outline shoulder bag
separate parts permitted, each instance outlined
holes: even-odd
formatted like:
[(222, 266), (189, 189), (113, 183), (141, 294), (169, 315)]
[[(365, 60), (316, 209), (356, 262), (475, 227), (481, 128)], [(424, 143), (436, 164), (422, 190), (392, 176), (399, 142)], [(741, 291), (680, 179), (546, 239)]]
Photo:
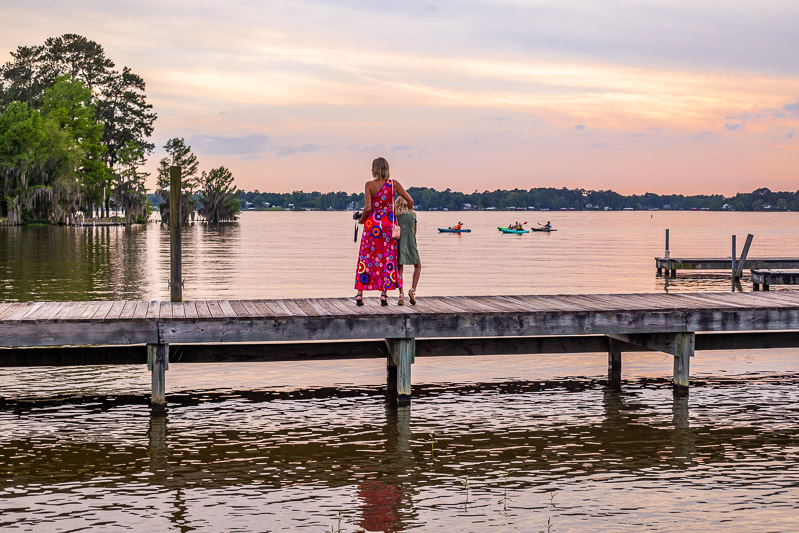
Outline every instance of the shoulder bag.
[(394, 183), (392, 179), (392, 212), (393, 218), (392, 235), (392, 239), (399, 240), (401, 236), (401, 227), (399, 226), (394, 208), (395, 195), (394, 188)]

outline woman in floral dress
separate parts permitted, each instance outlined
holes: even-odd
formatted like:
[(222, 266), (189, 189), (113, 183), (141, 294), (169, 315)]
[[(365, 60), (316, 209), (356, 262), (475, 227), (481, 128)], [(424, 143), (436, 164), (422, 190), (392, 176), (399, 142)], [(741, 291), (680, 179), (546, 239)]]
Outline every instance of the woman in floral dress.
[(365, 205), (358, 222), (364, 225), (361, 241), (356, 275), (355, 288), (358, 292), (355, 298), (357, 305), (363, 305), (363, 290), (381, 290), (380, 302), (384, 306), (388, 305), (386, 291), (401, 288), (402, 280), (397, 268), (397, 241), (392, 238), (392, 228), (394, 221), (393, 206), (395, 193), (404, 199), (412, 209), (413, 201), (399, 182), (390, 178), (388, 162), (383, 157), (373, 160), (372, 173), (374, 179), (366, 183), (364, 194)]

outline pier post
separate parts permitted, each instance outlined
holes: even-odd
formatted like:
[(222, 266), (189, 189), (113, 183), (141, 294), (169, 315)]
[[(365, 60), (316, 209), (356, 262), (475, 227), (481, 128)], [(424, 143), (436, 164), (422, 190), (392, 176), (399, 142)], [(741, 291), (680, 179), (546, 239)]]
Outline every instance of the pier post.
[(690, 358), (694, 356), (695, 348), (695, 332), (665, 332), (663, 333), (619, 334), (607, 334), (611, 341), (619, 341), (643, 347), (650, 350), (657, 351), (673, 355), (674, 359), (673, 370), (673, 388), (675, 396), (683, 396), (688, 394), (690, 362)]
[(169, 344), (147, 344), (148, 364), (148, 368), (151, 372), (152, 385), (151, 394), (151, 413), (153, 416), (164, 415), (166, 411), (165, 392), (165, 372), (168, 368), (168, 364)]
[(415, 359), (415, 338), (395, 338), (386, 340), (389, 348), (389, 363), (387, 369), (388, 381), (392, 382), (392, 371), (396, 377), (393, 380), (394, 387), (392, 391), (392, 383), (388, 384), (388, 393), (393, 396), (395, 393), (396, 401), (398, 406), (405, 406), (410, 405), (411, 397), (411, 366)]
[(670, 257), (670, 245), (669, 240), (670, 234), (669, 229), (665, 229), (665, 246), (664, 257), (667, 259), (671, 258)]
[(748, 254), (753, 238), (753, 234), (748, 234), (742, 250), (741, 258), (737, 261), (736, 268), (734, 275), (734, 279), (740, 279), (743, 271)]
[(608, 377), (609, 387), (613, 390), (620, 390), (621, 386), (621, 377), (622, 361), (621, 342), (612, 338), (608, 338)]
[(170, 280), (171, 302), (182, 302), (182, 290), (183, 286), (182, 277), (181, 250), (181, 227), (182, 223), (181, 212), (181, 167), (177, 166), (170, 166), (170, 173)]
[(686, 333), (677, 333), (674, 353), (673, 380), (673, 390), (675, 396), (683, 396), (688, 395), (689, 387), (690, 358), (693, 357), (695, 349), (695, 332), (688, 332)]

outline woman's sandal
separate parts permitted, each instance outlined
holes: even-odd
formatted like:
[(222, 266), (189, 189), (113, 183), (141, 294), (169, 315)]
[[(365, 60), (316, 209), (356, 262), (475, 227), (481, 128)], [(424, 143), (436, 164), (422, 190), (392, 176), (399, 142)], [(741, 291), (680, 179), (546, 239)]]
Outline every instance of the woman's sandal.
[(363, 298), (361, 294), (357, 294), (355, 297), (355, 301), (357, 306), (362, 306), (364, 305)]
[(388, 303), (387, 296), (384, 292), (380, 297), (381, 306), (388, 306)]
[(403, 306), (404, 304), (404, 295), (400, 293), (397, 304), (399, 306)]
[(413, 289), (409, 289), (408, 293), (408, 297), (411, 304), (412, 305), (416, 305), (415, 290)]

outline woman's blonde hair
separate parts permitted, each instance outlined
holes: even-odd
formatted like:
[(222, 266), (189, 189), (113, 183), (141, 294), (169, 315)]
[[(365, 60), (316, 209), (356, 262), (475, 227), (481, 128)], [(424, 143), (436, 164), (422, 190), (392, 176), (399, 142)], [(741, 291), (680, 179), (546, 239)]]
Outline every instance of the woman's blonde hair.
[(384, 181), (388, 180), (390, 176), (389, 169), (389, 165), (386, 159), (381, 156), (373, 161), (372, 168), (372, 173), (373, 177)]
[(395, 200), (394, 206), (395, 214), (399, 215), (410, 212), (414, 212), (409, 207), (405, 199), (401, 196), (397, 196)]

